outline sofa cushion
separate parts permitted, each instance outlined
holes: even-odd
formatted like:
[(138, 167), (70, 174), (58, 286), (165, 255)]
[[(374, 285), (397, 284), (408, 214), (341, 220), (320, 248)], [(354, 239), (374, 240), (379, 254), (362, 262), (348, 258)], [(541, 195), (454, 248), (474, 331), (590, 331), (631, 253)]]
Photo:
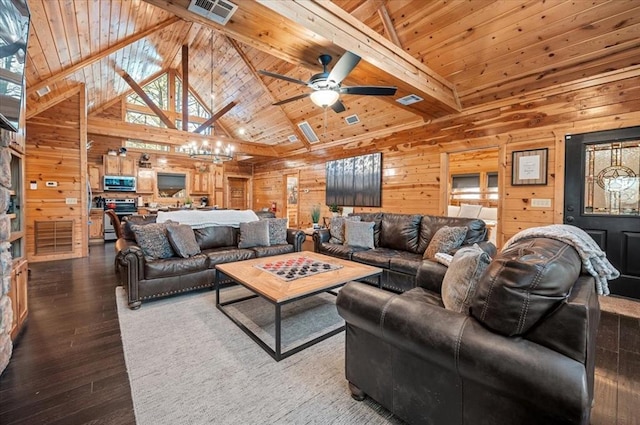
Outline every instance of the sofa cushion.
[(423, 254), (436, 231), (444, 226), (466, 226), (468, 229), (463, 245), (472, 245), (486, 240), (487, 236), (487, 228), (483, 220), (458, 217), (449, 217), (425, 215), (422, 219), (420, 227), (420, 235), (419, 252)]
[(481, 205), (461, 204), (459, 214), (458, 212), (458, 217), (475, 218), (477, 218), (480, 213), (482, 206)]
[(419, 268), (422, 262), (422, 257), (420, 254), (416, 254), (407, 252), (399, 252), (399, 255), (395, 256), (390, 259), (389, 266), (390, 269), (396, 271), (414, 276), (416, 275)]
[[(379, 248), (380, 244), (380, 235), (383, 213), (360, 213), (356, 214), (362, 219), (359, 221), (374, 222), (374, 246)], [(354, 214), (350, 214), (351, 217)]]
[(251, 249), (240, 249), (233, 247), (229, 247), (225, 248), (219, 248), (203, 251), (203, 254), (207, 256), (208, 260), (208, 268), (215, 268), (215, 265), (220, 264), (251, 259), (256, 257), (255, 251)]
[(210, 226), (198, 229), (194, 229), (195, 238), (199, 245), (201, 250), (214, 249), (214, 248), (234, 246), (236, 245), (234, 230), (231, 226)]
[(421, 215), (395, 214), (385, 213), (382, 220), (380, 236), (380, 242), (379, 247), (417, 253), (419, 248)]
[(238, 244), (238, 248), (249, 248), (259, 246), (269, 246), (269, 233), (268, 222), (265, 220), (257, 220), (259, 221), (246, 222), (240, 223), (240, 234)]
[(329, 228), (330, 234), (331, 236), (329, 240), (330, 243), (340, 244), (344, 244), (345, 225), (345, 221), (360, 221), (360, 217), (358, 216), (341, 217), (332, 217), (330, 221)]
[(208, 269), (207, 268), (207, 257), (202, 254), (197, 254), (188, 258), (180, 258), (176, 257), (168, 259), (164, 259), (149, 261), (146, 262), (145, 267), (145, 279), (164, 278), (174, 276), (180, 276)]
[(194, 232), (190, 225), (182, 224), (173, 224), (167, 226), (167, 234), (169, 242), (176, 253), (183, 258), (187, 258), (200, 253), (201, 251), (199, 246), (195, 238)]
[(143, 225), (147, 224), (156, 223), (157, 215), (132, 215), (124, 217), (121, 226), (123, 233), (123, 237), (128, 240), (135, 240), (135, 234), (131, 228), (132, 225)]
[(385, 248), (376, 248), (352, 253), (352, 260), (373, 266), (388, 269), (390, 268), (390, 262), (392, 258), (402, 255), (402, 251)]
[(435, 259), (436, 253), (448, 253), (454, 249), (461, 246), (466, 236), (468, 228), (465, 226), (454, 226), (452, 227), (444, 226), (438, 229), (430, 241), (428, 246), (424, 253), (424, 259)]
[(479, 281), (491, 260), (488, 254), (475, 244), (474, 245), (460, 248), (454, 256), (443, 279), (441, 291), (442, 300), (446, 308), (460, 313), (469, 314), (469, 309)]
[(261, 220), (267, 221), (268, 225), (269, 239), (269, 245), (274, 245), (287, 244), (287, 218), (264, 218)]
[(375, 223), (371, 222), (361, 222), (349, 220), (345, 220), (345, 236), (344, 245), (348, 245), (373, 249), (374, 245), (373, 230)]
[(318, 252), (322, 254), (333, 256), (339, 258), (350, 260), (352, 259), (352, 253), (360, 251), (367, 250), (368, 248), (337, 244), (325, 242), (320, 244)]
[(502, 334), (510, 336), (524, 334), (542, 318), (566, 299), (581, 270), (581, 260), (574, 248), (560, 241), (546, 238), (532, 238), (518, 241), (498, 254), (489, 266), (479, 282), (471, 309), (471, 314), (486, 326)]
[(175, 254), (167, 237), (166, 228), (168, 224), (162, 223), (151, 223), (153, 224), (139, 225), (132, 225), (131, 228), (135, 235), (136, 242), (140, 247), (147, 261), (151, 261), (157, 259), (163, 259), (173, 257)]
[(255, 257), (258, 258), (277, 255), (285, 254), (294, 252), (294, 246), (290, 244), (281, 244), (277, 245), (271, 245), (267, 247), (255, 247), (249, 248), (255, 252)]

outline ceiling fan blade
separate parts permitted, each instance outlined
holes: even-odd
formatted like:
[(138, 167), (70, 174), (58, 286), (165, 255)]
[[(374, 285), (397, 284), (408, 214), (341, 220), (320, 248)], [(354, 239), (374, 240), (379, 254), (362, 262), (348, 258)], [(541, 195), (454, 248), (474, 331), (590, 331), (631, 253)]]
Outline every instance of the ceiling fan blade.
[(344, 55), (340, 58), (331, 71), (327, 79), (336, 83), (341, 83), (344, 78), (354, 69), (359, 62), (361, 58), (357, 55), (347, 50)]
[(390, 96), (396, 94), (397, 87), (389, 86), (354, 86), (350, 87), (343, 87), (339, 90), (342, 93), (348, 94), (363, 95)]
[(308, 85), (308, 83), (294, 78), (279, 74), (274, 73), (264, 70), (258, 70), (259, 73), (267, 76), (271, 77), (288, 81), (294, 83), (306, 86)]
[(305, 93), (300, 95), (277, 102), (272, 104), (273, 106), (277, 106), (294, 101), (305, 98), (310, 96), (311, 93)]
[(339, 99), (330, 106), (333, 111), (337, 113), (340, 113), (345, 111), (346, 109), (343, 103), (342, 103)]

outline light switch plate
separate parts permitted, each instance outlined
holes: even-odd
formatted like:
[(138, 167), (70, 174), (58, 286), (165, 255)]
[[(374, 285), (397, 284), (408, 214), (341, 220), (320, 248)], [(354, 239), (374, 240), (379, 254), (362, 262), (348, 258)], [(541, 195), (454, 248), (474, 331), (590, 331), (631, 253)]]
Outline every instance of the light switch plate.
[(551, 199), (545, 198), (543, 199), (531, 199), (531, 206), (534, 207), (547, 207), (547, 208), (551, 207)]
[(77, 204), (77, 198), (66, 198), (65, 201), (66, 204), (69, 205), (73, 205)]

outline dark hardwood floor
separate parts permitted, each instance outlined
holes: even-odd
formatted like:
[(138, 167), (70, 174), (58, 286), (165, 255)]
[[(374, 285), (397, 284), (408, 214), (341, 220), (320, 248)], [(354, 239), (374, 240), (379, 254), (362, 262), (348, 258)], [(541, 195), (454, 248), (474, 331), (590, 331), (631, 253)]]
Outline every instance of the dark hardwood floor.
[(0, 378), (0, 423), (4, 425), (15, 424), (135, 424), (128, 377), (125, 364), (115, 303), (116, 278), (113, 270), (114, 252), (113, 243), (102, 245), (92, 245), (90, 258), (30, 264), (29, 290), (29, 316), (27, 324), (17, 342), (9, 365)]
[[(115, 302), (116, 278), (113, 269), (113, 243), (92, 246), (89, 258), (30, 264), (28, 323), (17, 343), (10, 364), (0, 377), (0, 425), (26, 424), (101, 424), (126, 425), (135, 423), (128, 379), (122, 348)], [(591, 423), (595, 425), (640, 425), (640, 318), (603, 312), (599, 331), (596, 378), (596, 391)]]

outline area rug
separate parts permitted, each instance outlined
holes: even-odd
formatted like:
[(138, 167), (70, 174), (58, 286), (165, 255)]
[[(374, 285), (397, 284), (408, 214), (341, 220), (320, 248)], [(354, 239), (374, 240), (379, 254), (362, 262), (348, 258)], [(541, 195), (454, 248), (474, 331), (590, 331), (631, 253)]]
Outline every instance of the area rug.
[[(215, 291), (197, 292), (145, 303), (136, 312), (127, 308), (125, 291), (120, 286), (116, 290), (119, 318), (137, 425), (186, 424), (398, 424), (403, 423), (369, 398), (360, 403), (352, 399), (344, 376), (344, 332), (278, 362), (275, 361), (215, 307)], [(337, 315), (332, 295), (326, 294), (283, 310), (283, 343), (292, 344), (306, 332), (316, 332), (303, 322), (335, 326)], [(262, 329), (265, 339), (272, 335), (267, 312), (274, 308), (269, 304), (254, 298), (246, 306), (234, 305), (247, 321), (256, 320), (253, 326)], [(313, 312), (313, 320), (308, 316), (310, 308)], [(229, 291), (224, 296), (234, 295)]]

